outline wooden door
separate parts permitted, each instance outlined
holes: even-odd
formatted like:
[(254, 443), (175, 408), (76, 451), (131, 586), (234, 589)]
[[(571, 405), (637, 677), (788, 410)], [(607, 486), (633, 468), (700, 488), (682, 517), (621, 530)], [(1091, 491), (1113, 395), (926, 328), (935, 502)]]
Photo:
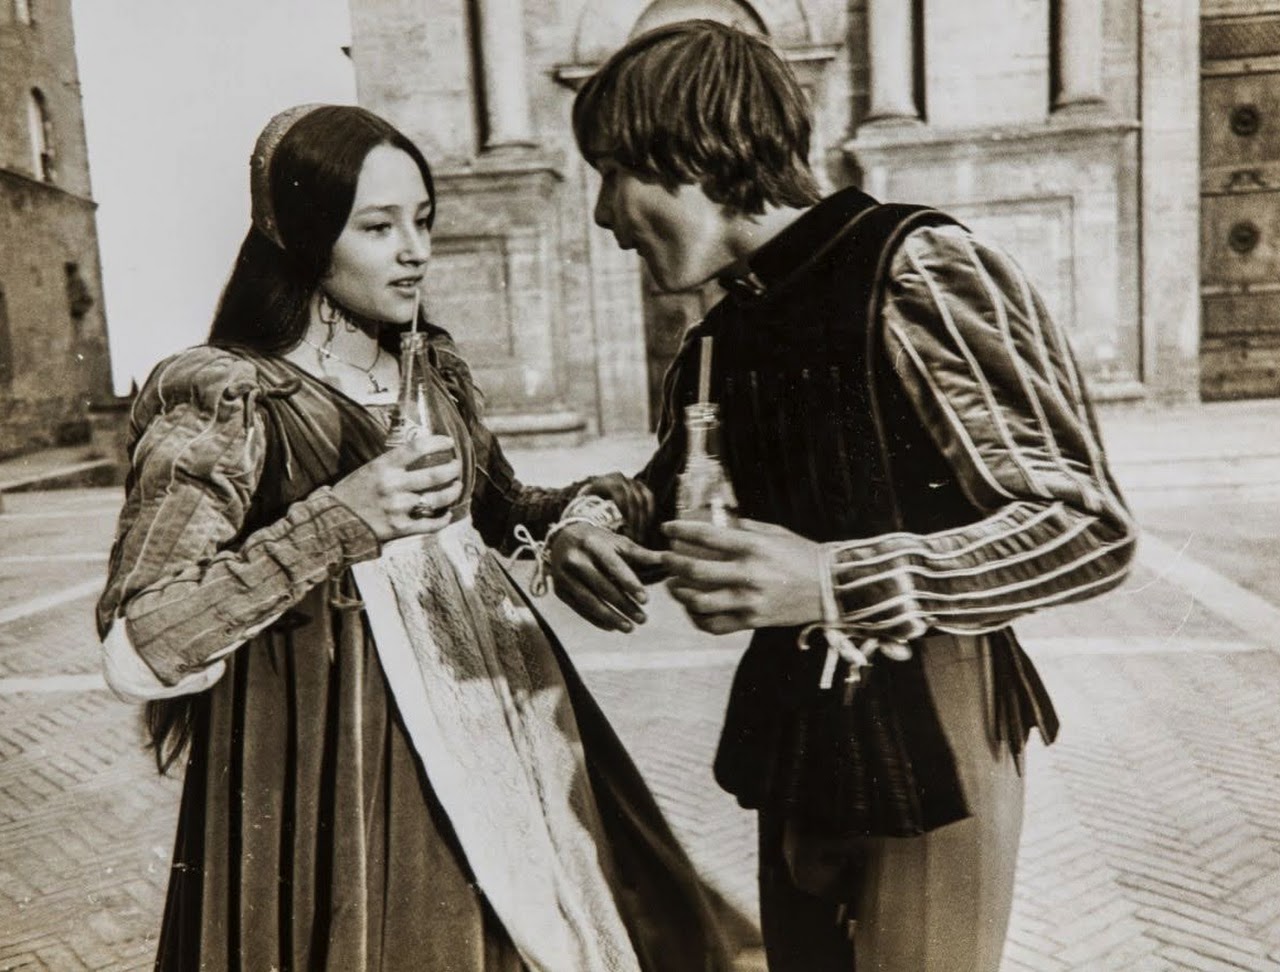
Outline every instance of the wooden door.
[[(1201, 287), (1202, 301), (1201, 394), (1205, 401), (1280, 396), (1280, 9), (1275, 13), (1254, 16), (1205, 19), (1202, 28), (1201, 125)], [(1146, 218), (1160, 220), (1158, 212)]]

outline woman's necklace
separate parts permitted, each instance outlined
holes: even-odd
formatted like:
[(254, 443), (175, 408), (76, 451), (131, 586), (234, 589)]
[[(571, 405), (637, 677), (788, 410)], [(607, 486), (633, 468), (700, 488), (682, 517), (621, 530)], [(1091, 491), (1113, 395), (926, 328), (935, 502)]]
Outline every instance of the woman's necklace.
[(357, 371), (364, 373), (369, 380), (372, 394), (380, 395), (386, 393), (390, 390), (381, 384), (373, 373), (383, 354), (383, 350), (380, 343), (375, 342), (376, 350), (375, 358), (369, 366), (363, 367), (357, 365), (326, 347), (315, 343), (304, 337), (301, 341), (316, 351), (318, 356), (318, 364), (322, 371), (327, 371), (324, 358), (340, 362)]

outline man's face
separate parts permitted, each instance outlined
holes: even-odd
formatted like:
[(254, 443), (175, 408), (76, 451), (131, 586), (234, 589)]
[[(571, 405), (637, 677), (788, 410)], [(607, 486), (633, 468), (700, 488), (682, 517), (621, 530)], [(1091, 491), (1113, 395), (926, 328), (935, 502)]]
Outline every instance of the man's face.
[(657, 285), (666, 292), (686, 290), (706, 282), (735, 261), (728, 244), (730, 219), (721, 205), (709, 199), (699, 185), (681, 184), (671, 189), (622, 165), (606, 155), (595, 163), (602, 181), (594, 213), (595, 223), (612, 232), (618, 245), (625, 250), (636, 250), (645, 261)]

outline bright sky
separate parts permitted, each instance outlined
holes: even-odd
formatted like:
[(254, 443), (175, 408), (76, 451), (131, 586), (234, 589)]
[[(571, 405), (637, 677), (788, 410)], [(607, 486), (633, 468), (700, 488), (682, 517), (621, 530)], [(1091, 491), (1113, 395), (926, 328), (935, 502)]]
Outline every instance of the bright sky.
[(248, 160), (259, 129), (276, 110), (300, 102), (355, 102), (354, 73), (341, 49), (350, 39), (346, 0), (219, 0), (215, 4), (166, 0), (73, 0), (77, 47), (104, 278), (105, 304), (117, 391), (122, 393), (166, 355), (204, 340), (216, 302), (249, 223)]

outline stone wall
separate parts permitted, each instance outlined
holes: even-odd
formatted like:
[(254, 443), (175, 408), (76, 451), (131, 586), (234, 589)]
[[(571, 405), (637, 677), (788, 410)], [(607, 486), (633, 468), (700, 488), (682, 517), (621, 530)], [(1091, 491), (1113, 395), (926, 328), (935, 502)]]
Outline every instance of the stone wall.
[(889, 0), (435, 0), (351, 0), (354, 56), (361, 101), (397, 121), (422, 144), (443, 176), (433, 283), (439, 324), (450, 326), (488, 384), (496, 425), (555, 434), (639, 431), (648, 426), (644, 279), (637, 256), (620, 252), (590, 218), (598, 177), (577, 157), (568, 120), (573, 93), (594, 67), (638, 30), (691, 15), (733, 20), (763, 30), (795, 67), (814, 105), (814, 167), (826, 189), (854, 182), (885, 198), (930, 203), (949, 210), (1018, 256), (1071, 336), (1096, 394), (1116, 398), (1176, 398), (1196, 395), (1196, 220), (1197, 100), (1194, 52), (1198, 15), (1194, 0), (979, 0), (963, 4), (926, 4)]
[(0, 168), (40, 178), (41, 174), (33, 164), (28, 119), (28, 100), (32, 88), (38, 88), (46, 100), (57, 185), (73, 194), (87, 198), (91, 196), (86, 144), (69, 0), (37, 0), (31, 4), (33, 15), (31, 25), (16, 22), (13, 2), (0, 3)]
[[(0, 384), (0, 457), (48, 445), (65, 444), (81, 430), (88, 437), (88, 405), (111, 396), (111, 383), (101, 289), (93, 203), (48, 185), (0, 170), (0, 282), (6, 307), (11, 355), (11, 380)], [(77, 320), (72, 311), (73, 291), (69, 288), (66, 264), (75, 263), (91, 303)]]
[[(0, 299), (0, 329), (0, 427), (0, 456), (89, 438), (88, 403), (109, 399), (112, 393), (94, 207), (92, 200), (69, 0), (42, 0), (32, 4), (32, 24), (17, 22), (13, 3), (0, 4)], [(32, 88), (42, 91), (48, 120), (46, 132), (52, 165), (44, 169), (33, 158), (29, 105)]]

